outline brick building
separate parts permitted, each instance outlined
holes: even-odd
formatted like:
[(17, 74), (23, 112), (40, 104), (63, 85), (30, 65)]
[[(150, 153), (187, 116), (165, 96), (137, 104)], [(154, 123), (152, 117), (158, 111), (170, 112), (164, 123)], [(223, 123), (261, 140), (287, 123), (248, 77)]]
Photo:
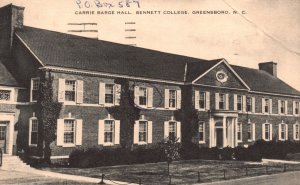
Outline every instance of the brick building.
[[(300, 92), (291, 87), (277, 77), (277, 66), (275, 62), (259, 63), (259, 69), (255, 69), (231, 65), (224, 59), (206, 60), (172, 54), (136, 47), (92, 39), (30, 27), (23, 25), (23, 14), (24, 8), (10, 5), (0, 8), (0, 147), (8, 154), (12, 155), (21, 150), (30, 151), (33, 156), (39, 155), (37, 149), (43, 145), (37, 112), (41, 109), (37, 105), (40, 84), (50, 73), (53, 78), (53, 89), (54, 99), (62, 103), (62, 109), (57, 124), (56, 140), (51, 144), (52, 158), (66, 158), (75, 148), (104, 147), (121, 147), (126, 144), (133, 145), (150, 145), (162, 141), (170, 135), (176, 136), (180, 143), (188, 138), (184, 136), (191, 135), (192, 141), (206, 147), (235, 147), (239, 145), (246, 146), (259, 139), (270, 140), (292, 140), (299, 141), (300, 123)], [(187, 133), (189, 124), (180, 118), (191, 111), (196, 112), (197, 119), (195, 133)], [(124, 120), (127, 115), (122, 115), (122, 110), (126, 110), (126, 106), (138, 114), (132, 124), (126, 130)]]

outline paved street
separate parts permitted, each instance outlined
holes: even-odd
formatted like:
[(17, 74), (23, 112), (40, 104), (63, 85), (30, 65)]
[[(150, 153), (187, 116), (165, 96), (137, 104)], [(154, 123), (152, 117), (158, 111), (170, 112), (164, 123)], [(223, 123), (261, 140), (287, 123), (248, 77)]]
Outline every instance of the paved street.
[(300, 185), (300, 172), (288, 172), (286, 173), (277, 174), (273, 175), (266, 175), (262, 176), (254, 177), (247, 178), (234, 180), (224, 181), (212, 183), (203, 183), (198, 185), (202, 185), (208, 184), (213, 185)]

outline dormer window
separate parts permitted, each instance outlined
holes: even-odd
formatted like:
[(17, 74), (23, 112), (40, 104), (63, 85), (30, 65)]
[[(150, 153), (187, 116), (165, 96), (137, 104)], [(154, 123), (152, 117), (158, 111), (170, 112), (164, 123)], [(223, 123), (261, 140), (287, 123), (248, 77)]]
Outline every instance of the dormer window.
[(3, 102), (7, 101), (7, 102), (11, 101), (11, 90), (0, 90), (0, 101), (5, 101)]

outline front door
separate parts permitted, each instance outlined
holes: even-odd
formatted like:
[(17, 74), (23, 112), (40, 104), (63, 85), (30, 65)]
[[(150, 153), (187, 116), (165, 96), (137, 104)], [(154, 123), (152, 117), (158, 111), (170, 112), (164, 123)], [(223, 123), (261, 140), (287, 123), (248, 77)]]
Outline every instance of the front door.
[(223, 128), (216, 128), (216, 145), (218, 148), (222, 148), (223, 146)]
[(4, 154), (5, 152), (6, 154), (6, 137), (7, 125), (4, 123), (0, 122), (0, 148)]

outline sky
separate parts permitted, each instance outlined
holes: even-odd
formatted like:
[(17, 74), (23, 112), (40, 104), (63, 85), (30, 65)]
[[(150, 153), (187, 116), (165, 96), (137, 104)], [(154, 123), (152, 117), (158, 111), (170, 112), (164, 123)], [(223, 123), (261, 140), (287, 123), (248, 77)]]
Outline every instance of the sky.
[[(138, 0), (140, 7), (133, 3), (128, 7), (119, 8), (97, 7), (93, 0), (0, 0), (0, 7), (11, 3), (25, 7), (24, 18), (24, 25), (67, 33), (71, 27), (67, 23), (97, 23), (97, 27), (98, 33), (92, 33), (98, 39), (127, 44), (135, 44), (140, 47), (199, 58), (208, 59), (224, 58), (231, 64), (254, 68), (258, 68), (258, 63), (273, 61), (278, 64), (278, 77), (300, 91), (300, 1), (296, 0), (246, 0), (242, 1), (236, 0), (174, 0), (170, 1), (162, 0)], [(210, 11), (227, 11), (231, 14), (193, 14), (193, 12)], [(136, 15), (135, 11), (152, 11), (161, 11), (161, 14)], [(98, 0), (101, 4), (108, 3), (117, 4), (127, 0)], [(163, 11), (186, 11), (190, 14), (163, 14)], [(94, 11), (95, 15), (76, 15), (80, 11)], [(97, 14), (97, 11), (115, 11), (114, 15)], [(117, 14), (117, 11), (129, 12), (133, 14)], [(136, 29), (136, 32), (125, 32), (125, 29)], [(129, 25), (124, 22), (135, 22), (135, 25)], [(133, 36), (137, 39), (124, 39), (129, 36)], [(90, 9), (83, 6), (87, 4), (91, 5)], [(233, 14), (233, 10), (237, 10), (238, 14)], [(82, 7), (80, 9), (77, 3)]]

